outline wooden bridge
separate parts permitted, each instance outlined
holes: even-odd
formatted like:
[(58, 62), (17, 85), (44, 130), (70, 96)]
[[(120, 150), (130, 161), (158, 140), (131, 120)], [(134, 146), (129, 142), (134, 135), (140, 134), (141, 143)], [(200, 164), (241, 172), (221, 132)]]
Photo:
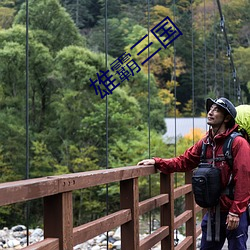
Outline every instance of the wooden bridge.
[[(168, 175), (160, 174), (160, 191), (158, 195), (143, 201), (139, 202), (139, 190), (138, 177), (153, 175), (157, 173), (154, 166), (131, 166), (126, 167), (77, 173), (24, 180), (0, 184), (0, 206), (11, 204), (42, 198), (44, 206), (44, 240), (26, 247), (22, 249), (29, 250), (72, 250), (75, 245), (82, 243), (96, 236), (111, 230), (117, 227), (121, 226), (121, 249), (126, 250), (148, 250), (156, 244), (161, 242), (161, 249), (164, 250), (174, 249), (178, 250), (185, 249), (196, 249), (196, 239), (201, 233), (201, 228), (196, 225), (196, 214), (202, 209), (195, 204), (193, 197), (191, 184), (191, 173), (186, 173), (185, 180), (186, 184), (178, 188), (174, 189), (174, 183), (173, 174)], [(111, 183), (113, 182), (119, 182), (120, 186), (120, 210), (93, 221), (84, 224), (77, 227), (73, 227), (73, 212), (72, 191)], [(139, 216), (160, 207), (160, 227), (147, 237), (141, 240), (139, 238)], [(174, 200), (181, 196), (185, 196), (185, 211), (175, 218), (174, 213)], [(185, 239), (175, 247), (174, 244), (174, 230), (185, 224), (186, 230)]]

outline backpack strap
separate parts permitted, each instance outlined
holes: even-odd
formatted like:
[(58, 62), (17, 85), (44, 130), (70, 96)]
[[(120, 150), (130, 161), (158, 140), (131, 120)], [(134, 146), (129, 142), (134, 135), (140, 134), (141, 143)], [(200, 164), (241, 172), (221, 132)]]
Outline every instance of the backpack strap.
[[(225, 159), (229, 166), (231, 171), (233, 170), (233, 163), (232, 148), (232, 144), (234, 139), (238, 136), (242, 136), (242, 134), (238, 132), (233, 132), (227, 137), (225, 142), (223, 146), (223, 152)], [(226, 194), (232, 201), (234, 198), (234, 185), (232, 179), (232, 175), (231, 173), (230, 178), (229, 183), (228, 183), (226, 188), (224, 192), (224, 194)]]
[(232, 133), (227, 137), (225, 142), (223, 146), (223, 152), (225, 159), (227, 162), (231, 170), (232, 170), (233, 166), (233, 162), (232, 149), (232, 144), (234, 139), (238, 136), (242, 136), (242, 134), (238, 132), (234, 132)]
[(207, 144), (203, 142), (202, 143), (202, 151), (200, 157), (200, 162), (205, 162), (206, 158)]
[[(220, 241), (220, 204), (217, 204), (215, 207), (215, 212), (216, 210), (215, 216), (216, 214), (215, 223), (215, 241)], [(212, 240), (212, 234), (211, 217), (211, 209), (213, 208), (208, 208), (207, 215), (208, 215), (207, 222), (207, 235), (206, 240), (211, 242)], [(206, 157), (207, 145), (209, 145), (203, 142), (202, 145), (202, 151), (200, 157), (200, 161), (201, 163), (205, 163), (207, 161)], [(221, 160), (219, 158), (215, 160)], [(214, 160), (216, 159), (212, 159)]]
[(203, 163), (209, 162), (212, 161), (216, 162), (220, 161), (224, 161), (225, 160), (225, 156), (223, 157), (210, 158), (206, 158), (206, 153), (208, 144), (203, 142), (202, 143), (202, 149), (200, 157), (200, 162)]
[[(232, 170), (233, 166), (232, 146), (233, 140), (238, 136), (242, 136), (242, 133), (238, 132), (232, 132), (226, 139), (223, 146), (223, 152), (225, 159), (227, 162), (231, 170)], [(206, 158), (207, 144), (203, 142), (202, 144), (202, 148), (201, 157), (200, 155), (201, 162), (205, 162)], [(218, 161), (225, 160), (222, 158), (216, 158), (213, 160)]]

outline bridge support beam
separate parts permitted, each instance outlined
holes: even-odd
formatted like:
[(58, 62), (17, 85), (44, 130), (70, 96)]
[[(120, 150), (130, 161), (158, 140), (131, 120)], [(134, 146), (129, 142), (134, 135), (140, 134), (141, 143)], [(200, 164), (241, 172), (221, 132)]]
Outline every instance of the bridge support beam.
[(168, 226), (169, 228), (169, 234), (166, 238), (161, 241), (161, 249), (164, 250), (173, 250), (174, 248), (174, 181), (173, 174), (166, 175), (162, 173), (160, 175), (160, 193), (163, 194), (169, 194), (169, 203), (165, 204), (162, 206), (160, 211), (161, 215), (161, 226)]
[(57, 195), (49, 196), (44, 198), (44, 238), (58, 238), (59, 242), (60, 250), (73, 250), (73, 215), (72, 196), (72, 192), (64, 192), (66, 193), (55, 194)]
[(131, 214), (132, 220), (126, 223), (121, 226), (121, 249), (138, 250), (139, 250), (139, 195), (138, 178), (133, 178), (135, 179), (125, 180), (120, 182), (120, 201), (121, 209), (129, 209), (131, 210)]
[[(196, 211), (196, 204), (194, 198), (193, 193), (189, 193), (185, 195), (185, 208), (186, 212), (188, 210), (192, 211), (192, 216), (186, 223), (186, 237), (190, 236), (193, 238), (193, 242), (191, 246), (187, 249), (190, 250), (196, 250)], [(192, 177), (192, 173), (191, 171), (185, 173), (185, 183), (187, 184), (191, 184)]]

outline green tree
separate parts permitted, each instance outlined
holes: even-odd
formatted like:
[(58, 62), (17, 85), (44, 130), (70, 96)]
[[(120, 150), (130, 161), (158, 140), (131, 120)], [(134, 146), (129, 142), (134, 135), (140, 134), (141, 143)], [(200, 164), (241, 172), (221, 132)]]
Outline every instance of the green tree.
[[(172, 83), (173, 77), (174, 62), (173, 61), (173, 51), (171, 46), (169, 49), (159, 51), (150, 61), (146, 63), (142, 66), (143, 78), (141, 76), (137, 75), (133, 78), (135, 82), (132, 86), (133, 86), (133, 95), (138, 99), (139, 103), (143, 103), (143, 115), (147, 115), (147, 103), (146, 105), (148, 94), (148, 80), (150, 83), (150, 94), (152, 98), (151, 106), (152, 122), (152, 126), (158, 130), (164, 128), (157, 125), (154, 118), (154, 112), (160, 111), (164, 112), (164, 107), (166, 111), (167, 110), (173, 110), (173, 104), (175, 99), (172, 92), (173, 88), (169, 89), (168, 82)], [(146, 47), (148, 41), (145, 39), (138, 45), (134, 49), (130, 50), (130, 47), (136, 43), (140, 38), (147, 34), (147, 30), (143, 27), (139, 25), (135, 25), (132, 31), (126, 38), (126, 43), (129, 44), (125, 47), (125, 51), (129, 51), (138, 64), (139, 65), (148, 58), (148, 54), (147, 49), (138, 56), (137, 55), (139, 51)], [(159, 44), (156, 38), (152, 35), (150, 35), (149, 38), (153, 43), (151, 50), (150, 48), (151, 54), (159, 48)], [(182, 65), (183, 65), (181, 61), (179, 61), (179, 68), (177, 68), (177, 75), (181, 72)], [(143, 84), (139, 81), (139, 77), (144, 80)], [(150, 67), (150, 76), (148, 73), (148, 67)], [(165, 116), (167, 114), (163, 113), (161, 114)]]
[[(126, 43), (126, 38), (131, 31), (132, 31), (133, 27), (136, 23), (131, 19), (130, 19), (126, 17), (121, 19), (115, 18), (111, 18), (107, 19), (107, 43), (108, 47), (107, 47), (109, 55), (115, 58), (117, 58), (123, 54), (125, 46), (129, 44)], [(98, 23), (94, 28), (92, 28), (88, 35), (87, 42), (89, 48), (94, 51), (99, 51), (104, 53), (106, 48), (105, 47), (103, 39), (104, 35), (105, 19), (101, 19)], [(97, 42), (93, 43), (93, 40)]]
[(13, 108), (3, 109), (5, 111), (0, 113), (1, 122), (0, 120), (0, 133), (1, 149), (1, 153), (3, 156), (3, 168), (1, 168), (1, 182), (11, 181), (23, 179), (25, 178), (25, 132), (24, 123), (22, 119), (15, 114), (15, 115), (8, 110), (13, 110)]
[(14, 6), (15, 8), (15, 0), (2, 0), (0, 3), (0, 28), (6, 29), (10, 27), (13, 21), (15, 12)]
[(56, 164), (56, 161), (48, 150), (47, 147), (44, 142), (34, 141), (32, 141), (31, 151), (33, 152), (33, 156), (30, 162), (30, 176), (31, 178), (38, 177), (42, 177), (52, 175), (56, 174), (54, 168)]
[[(23, 46), (15, 42), (1, 43), (0, 52), (0, 75), (1, 91), (0, 105), (1, 109), (0, 116), (1, 117), (0, 124), (0, 140), (2, 144), (6, 167), (7, 165), (15, 174), (11, 175), (9, 171), (6, 170), (4, 180), (12, 180), (24, 178), (25, 174), (25, 137), (24, 108), (25, 98), (24, 100), (25, 93), (22, 85), (24, 81), (24, 67), (23, 63), (25, 58)], [(1, 38), (1, 31), (0, 36)]]
[(250, 100), (249, 94), (250, 92), (250, 75), (249, 70), (250, 64), (248, 59), (250, 55), (250, 47), (246, 48), (242, 47), (238, 47), (240, 48), (235, 49), (235, 54), (234, 52), (235, 58), (235, 62), (238, 74), (241, 77), (237, 79), (239, 80), (242, 85), (242, 89), (244, 90), (245, 96), (243, 101), (245, 102), (243, 103), (248, 103)]
[(102, 5), (99, 0), (87, 0), (83, 1), (77, 0), (60, 0), (61, 4), (65, 7), (70, 14), (75, 23), (78, 28), (84, 31), (86, 31), (96, 25), (98, 21), (101, 17), (101, 9)]
[[(31, 106), (31, 124), (37, 131), (41, 131), (45, 123), (47, 122), (45, 114), (48, 108), (50, 101), (50, 95), (56, 90), (53, 86), (51, 81), (50, 76), (52, 69), (52, 57), (49, 49), (35, 39), (34, 32), (30, 31), (29, 48), (29, 80), (31, 91), (30, 90)], [(24, 97), (25, 89), (23, 84), (25, 80), (25, 28), (19, 25), (15, 25), (14, 27), (6, 31), (0, 32), (0, 40), (5, 41), (6, 45), (2, 50), (6, 51), (13, 41), (15, 44), (15, 50), (19, 49), (21, 56), (17, 55), (16, 59), (6, 64), (7, 57), (4, 54), (3, 62), (9, 67), (3, 66), (2, 70), (6, 69), (3, 76), (10, 76), (2, 81), (8, 86), (14, 85), (12, 91), (13, 93), (17, 92), (22, 93)], [(10, 66), (12, 70), (12, 74), (7, 74), (7, 72), (10, 72)], [(13, 75), (13, 70), (16, 72)], [(10, 41), (7, 44), (6, 41)], [(19, 59), (19, 64), (17, 63)]]
[(12, 8), (2, 7), (0, 5), (0, 30), (1, 28), (6, 29), (10, 27), (11, 27), (14, 17), (14, 12), (16, 11)]
[(226, 22), (227, 31), (229, 32), (230, 36), (231, 44), (232, 44), (237, 47), (241, 45), (245, 47), (249, 46), (249, 40), (250, 36), (249, 29), (249, 17), (250, 5), (249, 1), (245, 0), (240, 0), (236, 2), (231, 0), (226, 4), (222, 5), (223, 7), (223, 12), (225, 16)]
[[(30, 54), (29, 59), (29, 84), (31, 89), (30, 93), (31, 103), (31, 124), (36, 131), (41, 131), (45, 123), (47, 122), (45, 114), (47, 111), (50, 101), (51, 92), (52, 94), (55, 89), (51, 83), (50, 75), (52, 70), (52, 57), (48, 48), (38, 42), (34, 37), (34, 33), (30, 30), (29, 49)], [(2, 47), (1, 51), (2, 57), (1, 63), (2, 63), (1, 71), (2, 80), (5, 91), (5, 95), (10, 96), (14, 96), (16, 99), (16, 103), (14, 98), (11, 99), (14, 107), (19, 107), (19, 111), (22, 110), (24, 115), (25, 79), (25, 27), (16, 24), (13, 28), (0, 32), (0, 41), (2, 41)]]
[[(60, 50), (66, 46), (73, 45), (83, 45), (84, 41), (73, 21), (70, 16), (62, 6), (60, 5), (58, 0), (42, 0), (38, 2), (34, 0), (30, 0), (29, 3), (29, 21), (30, 19), (29, 29), (35, 31), (36, 39), (47, 47), (54, 52)], [(26, 25), (26, 7), (24, 3), (15, 18), (14, 25), (19, 24)]]

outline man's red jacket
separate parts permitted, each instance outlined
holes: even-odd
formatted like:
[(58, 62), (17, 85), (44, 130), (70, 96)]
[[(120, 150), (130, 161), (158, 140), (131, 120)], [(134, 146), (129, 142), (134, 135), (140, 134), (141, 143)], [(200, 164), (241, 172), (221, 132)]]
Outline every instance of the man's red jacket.
[[(247, 140), (240, 136), (237, 136), (234, 140), (232, 145), (233, 167), (233, 180), (235, 185), (234, 188), (234, 200), (230, 200), (224, 193), (220, 199), (221, 211), (226, 212), (230, 211), (231, 212), (240, 215), (245, 211), (250, 200), (250, 145)], [(234, 131), (238, 131), (238, 125), (235, 125), (233, 128), (229, 129), (224, 133), (216, 135), (213, 139), (210, 137), (211, 131), (209, 131), (204, 138), (188, 149), (183, 154), (178, 157), (169, 159), (165, 159), (154, 157), (156, 167), (162, 172), (166, 174), (176, 172), (184, 172), (189, 171), (197, 167), (200, 162), (200, 158), (202, 150), (202, 144), (203, 142), (208, 144), (206, 154), (206, 159), (213, 160), (213, 150), (214, 152), (214, 157), (224, 157), (223, 152), (223, 145), (227, 136)], [(231, 171), (229, 166), (226, 161), (215, 162), (215, 166), (221, 169), (221, 181), (222, 189), (225, 189), (230, 180)]]

